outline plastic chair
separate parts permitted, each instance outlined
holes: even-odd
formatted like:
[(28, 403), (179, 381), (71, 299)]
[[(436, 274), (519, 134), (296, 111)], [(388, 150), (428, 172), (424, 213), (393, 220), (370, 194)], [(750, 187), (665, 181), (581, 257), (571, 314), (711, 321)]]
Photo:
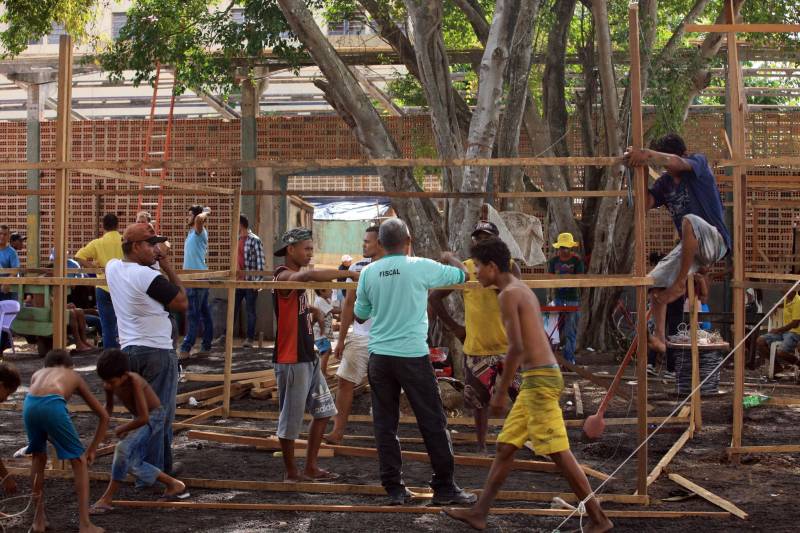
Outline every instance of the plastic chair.
[[(768, 379), (774, 379), (774, 371), (776, 355), (778, 347), (781, 343), (781, 341), (777, 341), (770, 343), (770, 355), (767, 370)], [(782, 309), (779, 309), (780, 312), (776, 312), (771, 315), (768, 320), (768, 331), (773, 331), (771, 330), (784, 326), (783, 322)]]
[(15, 346), (13, 340), (13, 335), (11, 329), (11, 325), (19, 312), (21, 307), (19, 302), (15, 300), (2, 300), (0, 303), (0, 331), (4, 332), (8, 334), (11, 342), (12, 353), (15, 354)]

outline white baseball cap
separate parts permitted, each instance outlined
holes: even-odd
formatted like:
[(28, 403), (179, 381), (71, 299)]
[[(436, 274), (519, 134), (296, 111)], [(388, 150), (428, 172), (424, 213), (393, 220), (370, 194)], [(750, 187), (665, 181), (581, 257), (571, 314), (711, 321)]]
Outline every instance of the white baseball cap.
[(346, 254), (341, 257), (341, 262), (352, 262), (353, 258), (350, 255)]

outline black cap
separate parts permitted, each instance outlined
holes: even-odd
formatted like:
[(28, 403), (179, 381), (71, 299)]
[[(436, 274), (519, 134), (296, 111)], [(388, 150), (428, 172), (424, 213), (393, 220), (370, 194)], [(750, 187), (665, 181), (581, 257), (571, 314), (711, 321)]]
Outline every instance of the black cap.
[(498, 228), (493, 222), (487, 221), (482, 220), (477, 223), (472, 231), (471, 236), (475, 236), (477, 234), (481, 232), (496, 236), (499, 236), (500, 233)]
[(28, 240), (26, 236), (16, 232), (11, 234), (10, 239), (11, 242), (20, 241), (24, 241)]
[(302, 227), (298, 227), (288, 231), (282, 236), (274, 253), (275, 256), (282, 257), (286, 255), (286, 246), (307, 240), (312, 239), (312, 230)]

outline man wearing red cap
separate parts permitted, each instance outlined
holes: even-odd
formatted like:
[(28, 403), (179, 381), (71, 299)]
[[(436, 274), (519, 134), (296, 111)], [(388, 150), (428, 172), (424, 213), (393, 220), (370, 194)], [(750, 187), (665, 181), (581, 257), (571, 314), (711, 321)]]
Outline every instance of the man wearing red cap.
[[(149, 223), (137, 223), (127, 227), (123, 235), (122, 249), (125, 259), (111, 259), (106, 266), (106, 276), (117, 318), (119, 338), (122, 350), (129, 355), (130, 370), (142, 376), (155, 391), (166, 411), (163, 441), (154, 438), (152, 442), (163, 442), (162, 446), (155, 446), (147, 452), (145, 460), (170, 475), (175, 473), (171, 452), (172, 438), (172, 425), (175, 415), (178, 374), (178, 362), (172, 339), (172, 327), (168, 311), (185, 312), (188, 306), (187, 297), (179, 279), (172, 266), (158, 245), (166, 241), (166, 237), (158, 236)], [(153, 266), (158, 263), (160, 271)]]

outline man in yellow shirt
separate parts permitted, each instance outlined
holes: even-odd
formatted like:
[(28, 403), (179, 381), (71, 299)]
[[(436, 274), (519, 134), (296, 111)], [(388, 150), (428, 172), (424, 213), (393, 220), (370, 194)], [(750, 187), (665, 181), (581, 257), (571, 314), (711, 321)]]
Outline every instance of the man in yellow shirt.
[[(110, 259), (123, 259), (122, 244), (122, 236), (118, 229), (119, 224), (118, 217), (112, 213), (108, 213), (103, 218), (103, 236), (93, 240), (77, 252), (73, 258), (83, 267), (88, 268), (105, 267)], [(95, 290), (95, 299), (102, 330), (103, 349), (119, 348), (117, 325), (117, 321), (110, 293), (107, 286), (97, 286)], [(105, 277), (99, 273), (98, 277)]]
[[(453, 291), (447, 290), (432, 291), (429, 300), (431, 308), (447, 328), (463, 343), (465, 376), (466, 385), (464, 391), (465, 402), (474, 409), (478, 453), (486, 452), (486, 436), (488, 429), (488, 406), (495, 383), (499, 383), (499, 377), (503, 369), (503, 362), (508, 349), (506, 333), (502, 323), (496, 289), (476, 288), (463, 291), (464, 303), (465, 325), (459, 324), (449, 315), (443, 300)], [(485, 239), (499, 236), (499, 230), (494, 223), (486, 221), (478, 221), (472, 233), (472, 242), (476, 243)], [(468, 281), (477, 281), (475, 266), (472, 259), (467, 259), (463, 263), (468, 273)], [(515, 277), (520, 278), (520, 269), (512, 259), (511, 272)], [(515, 396), (516, 389), (508, 392)], [(515, 380), (515, 387), (520, 384)]]
[(780, 372), (778, 361), (789, 364), (800, 365), (800, 358), (795, 353), (800, 341), (800, 293), (795, 291), (789, 294), (784, 302), (783, 311), (783, 326), (771, 330), (767, 333), (758, 337), (757, 346), (759, 361), (763, 361), (769, 357), (770, 345), (774, 342), (781, 342), (776, 352), (776, 372)]

